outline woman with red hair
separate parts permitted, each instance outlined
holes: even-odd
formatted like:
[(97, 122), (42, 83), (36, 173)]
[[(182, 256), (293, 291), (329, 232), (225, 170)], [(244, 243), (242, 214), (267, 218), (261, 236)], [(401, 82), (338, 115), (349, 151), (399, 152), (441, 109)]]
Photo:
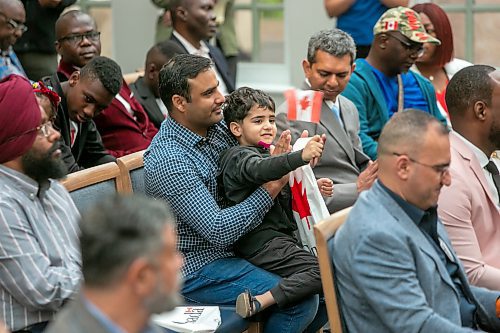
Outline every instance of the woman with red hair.
[(465, 60), (454, 58), (453, 36), (450, 22), (447, 15), (441, 7), (433, 3), (424, 3), (413, 6), (412, 9), (418, 13), (427, 32), (441, 41), (441, 45), (426, 43), (424, 45), (424, 52), (422, 56), (418, 58), (413, 69), (429, 79), (433, 85), (435, 90), (439, 108), (447, 119), (449, 118), (445, 100), (446, 87), (449, 81), (456, 72), (465, 67), (473, 65)]

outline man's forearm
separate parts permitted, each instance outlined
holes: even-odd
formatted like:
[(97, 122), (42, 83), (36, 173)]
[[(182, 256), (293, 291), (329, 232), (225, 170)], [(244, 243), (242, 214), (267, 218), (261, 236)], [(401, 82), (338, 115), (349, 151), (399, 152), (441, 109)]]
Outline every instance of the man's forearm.
[(355, 2), (357, 0), (324, 0), (324, 3), (325, 9), (329, 17), (337, 17), (341, 15), (347, 11)]
[(404, 6), (404, 7), (408, 6), (408, 0), (380, 0), (381, 3), (386, 6), (390, 8), (400, 6)]

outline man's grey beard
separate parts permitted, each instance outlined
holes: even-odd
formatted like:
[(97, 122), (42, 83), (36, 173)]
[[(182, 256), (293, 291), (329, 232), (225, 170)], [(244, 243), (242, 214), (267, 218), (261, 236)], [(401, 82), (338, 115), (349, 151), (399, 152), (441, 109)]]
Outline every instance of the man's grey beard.
[[(178, 291), (168, 293), (164, 291), (163, 284), (159, 284), (156, 289), (154, 293), (144, 301), (144, 305), (150, 314), (157, 314), (170, 311), (176, 307), (184, 303), (183, 298)], [(182, 283), (182, 279), (179, 273), (178, 278), (180, 286)]]

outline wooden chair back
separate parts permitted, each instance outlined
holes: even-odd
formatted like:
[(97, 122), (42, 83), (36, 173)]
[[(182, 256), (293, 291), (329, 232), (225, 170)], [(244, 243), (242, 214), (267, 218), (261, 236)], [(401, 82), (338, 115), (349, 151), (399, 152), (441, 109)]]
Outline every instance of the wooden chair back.
[(339, 333), (343, 333), (343, 328), (337, 296), (335, 284), (333, 264), (331, 255), (329, 251), (328, 242), (334, 235), (340, 226), (345, 222), (352, 207), (349, 207), (333, 214), (329, 217), (314, 226), (314, 232), (316, 240), (316, 244), (318, 253), (318, 259), (323, 289), (329, 321), (332, 332)]
[(145, 194), (144, 175), (144, 170), (143, 168), (144, 164), (143, 157), (145, 150), (137, 152), (118, 158), (116, 162), (120, 170), (121, 176), (123, 183), (123, 187), (120, 193), (127, 194), (138, 193)]
[(116, 163), (112, 162), (100, 165), (69, 174), (66, 179), (61, 182), (69, 192), (78, 209), (81, 213), (104, 197), (106, 196), (113, 195), (122, 191), (123, 185), (119, 167)]

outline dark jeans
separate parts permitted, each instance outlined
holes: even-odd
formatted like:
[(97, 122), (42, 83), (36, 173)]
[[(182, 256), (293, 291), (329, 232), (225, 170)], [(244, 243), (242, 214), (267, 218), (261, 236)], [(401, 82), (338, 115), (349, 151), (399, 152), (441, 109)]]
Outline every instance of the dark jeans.
[[(254, 295), (262, 294), (276, 286), (281, 281), (280, 277), (255, 266), (243, 259), (233, 257), (213, 261), (185, 278), (182, 294), (189, 302), (196, 303), (224, 305), (234, 306), (238, 295), (248, 289)], [(264, 327), (264, 333), (282, 333), (314, 332), (323, 326), (326, 321), (326, 313), (324, 305), (318, 310), (319, 299), (318, 295), (311, 295), (295, 305), (282, 309), (276, 306), (272, 306), (264, 311), (268, 315)]]
[(245, 258), (251, 263), (257, 266), (282, 277), (278, 285), (270, 290), (279, 307), (283, 308), (287, 306), (298, 302), (312, 295), (322, 293), (322, 289), (320, 273), (317, 258), (309, 252), (298, 246), (292, 237), (276, 237), (270, 241), (255, 255), (249, 258)]

